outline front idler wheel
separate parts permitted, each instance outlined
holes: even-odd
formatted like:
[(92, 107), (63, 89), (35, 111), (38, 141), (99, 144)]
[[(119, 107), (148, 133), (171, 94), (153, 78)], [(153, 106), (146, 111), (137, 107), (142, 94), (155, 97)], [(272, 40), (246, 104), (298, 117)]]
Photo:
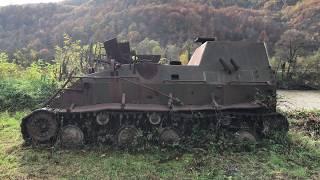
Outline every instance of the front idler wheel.
[(26, 141), (30, 141), (35, 144), (47, 144), (52, 143), (55, 139), (57, 135), (58, 127), (58, 123), (53, 113), (46, 111), (41, 111), (33, 114), (29, 117), (25, 119), (23, 119), (23, 124), (22, 129), (23, 135)]

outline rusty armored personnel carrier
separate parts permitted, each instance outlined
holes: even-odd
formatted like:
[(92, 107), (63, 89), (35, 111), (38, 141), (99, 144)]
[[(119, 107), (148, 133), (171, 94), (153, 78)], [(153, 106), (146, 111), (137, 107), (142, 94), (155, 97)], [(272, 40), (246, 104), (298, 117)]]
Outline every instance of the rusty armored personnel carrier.
[(65, 146), (74, 146), (99, 143), (120, 146), (127, 146), (135, 143), (137, 139), (144, 137), (158, 143), (173, 143), (178, 142), (189, 136), (195, 127), (214, 131), (224, 129), (243, 139), (255, 140), (257, 138), (264, 137), (274, 132), (288, 132), (288, 120), (276, 111), (276, 85), (274, 73), (269, 64), (267, 52), (264, 43), (215, 41), (211, 38), (198, 38), (197, 42), (203, 43), (195, 51), (187, 66), (173, 60), (170, 64), (159, 64), (159, 56), (134, 55), (130, 50), (129, 43), (118, 43), (115, 38), (104, 43), (107, 54), (105, 60), (106, 64), (104, 70), (79, 77), (71, 77), (76, 80), (67, 88), (62, 89), (49, 100), (45, 107), (34, 111), (22, 120), (21, 128), (24, 140), (29, 143), (44, 144), (52, 144), (59, 141)]

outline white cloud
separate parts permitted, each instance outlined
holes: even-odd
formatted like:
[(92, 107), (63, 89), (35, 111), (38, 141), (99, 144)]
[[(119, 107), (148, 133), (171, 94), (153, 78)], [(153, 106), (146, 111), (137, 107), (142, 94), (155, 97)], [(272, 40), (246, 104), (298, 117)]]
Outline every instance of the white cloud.
[(63, 0), (0, 0), (0, 6), (15, 5), (27, 4), (34, 3), (44, 3), (55, 2), (59, 2)]

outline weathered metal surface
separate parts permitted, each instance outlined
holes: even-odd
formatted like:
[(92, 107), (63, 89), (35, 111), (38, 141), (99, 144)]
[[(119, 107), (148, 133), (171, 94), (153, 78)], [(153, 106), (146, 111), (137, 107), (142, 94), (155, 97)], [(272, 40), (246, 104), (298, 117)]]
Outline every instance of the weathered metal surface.
[(116, 38), (109, 40), (104, 43), (104, 45), (107, 52), (108, 50), (108, 56), (110, 59), (114, 59), (118, 61), (118, 62), (123, 64), (127, 64), (131, 62), (130, 46), (128, 42), (122, 43), (118, 43)]
[(209, 38), (201, 37), (197, 37), (195, 40), (195, 42), (199, 43), (203, 43), (202, 44), (209, 41), (214, 41), (217, 39), (215, 38)]
[(61, 131), (61, 142), (64, 147), (72, 148), (74, 147), (78, 147), (84, 144), (84, 135), (81, 129), (78, 127), (74, 125), (68, 125), (64, 127), (63, 127)]
[(158, 74), (158, 64), (150, 63), (140, 63), (142, 64), (137, 64), (135, 67), (140, 76), (141, 76), (145, 79), (149, 79), (148, 80), (153, 78), (154, 77)]
[(161, 55), (136, 55), (137, 59), (138, 60), (144, 62), (158, 63), (160, 61), (161, 57)]
[[(109, 62), (103, 71), (79, 77), (73, 77), (76, 81), (70, 87), (61, 89), (46, 104), (48, 109), (41, 110), (55, 115), (55, 120), (60, 131), (54, 131), (56, 135), (50, 135), (49, 139), (53, 141), (59, 132), (66, 132), (68, 141), (89, 143), (94, 142), (111, 142), (122, 146), (132, 141), (132, 136), (138, 136), (138, 132), (142, 132), (142, 136), (146, 136), (150, 133), (158, 132), (157, 141), (176, 141), (186, 135), (190, 134), (192, 127), (200, 125), (205, 128), (216, 127), (231, 129), (235, 132), (253, 132), (261, 136), (267, 135), (274, 130), (281, 131), (287, 131), (288, 124), (286, 118), (275, 112), (276, 101), (275, 96), (276, 86), (274, 74), (270, 67), (265, 47), (263, 43), (239, 42), (221, 42), (208, 38), (199, 38), (199, 42), (203, 43), (194, 53), (188, 65), (181, 65), (175, 64), (167, 65), (157, 64), (154, 56), (130, 54), (129, 43), (118, 43), (115, 38), (104, 43), (108, 55), (102, 62)], [(23, 119), (22, 130), (25, 141), (39, 141), (31, 127), (30, 122), (36, 121), (38, 110)], [(249, 137), (248, 133), (242, 133), (242, 138)], [(82, 140), (81, 131), (84, 137)]]
[(21, 130), (23, 134), (23, 138), (26, 140), (31, 141), (37, 143), (47, 143), (51, 141), (55, 138), (59, 128), (59, 123), (56, 118), (54, 113), (50, 112), (45, 109), (41, 109), (35, 111), (31, 114), (24, 118), (21, 125)]
[(166, 128), (162, 130), (161, 130), (159, 138), (160, 138), (160, 143), (169, 144), (176, 144), (180, 141), (180, 137), (178, 133), (175, 129), (169, 127), (167, 128)]
[[(117, 110), (138, 111), (144, 111), (166, 112), (170, 111), (174, 112), (185, 111), (191, 111), (212, 110), (218, 110), (247, 109), (257, 109), (262, 108), (260, 104), (249, 103), (237, 104), (226, 106), (216, 106), (216, 107), (211, 104), (205, 105), (198, 105), (200, 106), (192, 105), (187, 105), (179, 107), (180, 106), (175, 106), (170, 109), (167, 105), (149, 104), (126, 104), (123, 108), (121, 103), (108, 103), (104, 104), (101, 104), (75, 107), (68, 112), (73, 112), (77, 113), (82, 112), (90, 112), (101, 111), (106, 109), (111, 110)], [(66, 109), (62, 109), (58, 111), (61, 112), (67, 112), (67, 110)]]

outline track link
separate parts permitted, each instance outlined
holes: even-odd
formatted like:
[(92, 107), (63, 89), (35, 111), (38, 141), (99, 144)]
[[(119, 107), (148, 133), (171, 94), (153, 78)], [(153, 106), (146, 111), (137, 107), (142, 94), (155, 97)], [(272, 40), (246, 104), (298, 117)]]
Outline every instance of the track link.
[[(138, 112), (106, 111), (78, 113), (57, 113), (48, 109), (40, 109), (33, 112), (22, 120), (21, 127), (24, 140), (28, 143), (39, 144), (46, 144), (50, 145), (54, 144), (57, 139), (68, 139), (68, 143), (67, 147), (75, 141), (74, 144), (98, 144), (118, 146), (124, 146), (131, 143), (133, 140), (131, 136), (139, 137), (155, 144), (171, 143), (175, 143), (193, 135), (193, 131), (206, 130), (217, 133), (221, 129), (234, 133), (241, 133), (248, 137), (261, 138), (270, 136), (273, 132), (282, 132), (286, 133), (288, 130), (288, 121), (284, 116), (278, 113), (233, 111), (221, 111), (217, 112), (213, 111), (179, 112)], [(60, 137), (62, 135), (69, 137)]]

